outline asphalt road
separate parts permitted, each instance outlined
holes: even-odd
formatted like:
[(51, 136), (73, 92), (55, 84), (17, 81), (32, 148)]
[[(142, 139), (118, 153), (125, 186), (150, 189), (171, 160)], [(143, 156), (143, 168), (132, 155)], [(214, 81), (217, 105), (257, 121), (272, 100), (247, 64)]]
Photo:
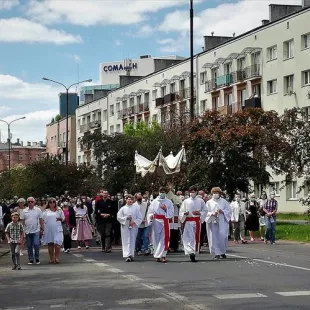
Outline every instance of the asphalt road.
[(22, 257), (23, 263), (21, 271), (12, 271), (9, 254), (0, 258), (0, 309), (18, 310), (75, 309), (111, 309), (115, 310), (128, 309), (190, 309), (194, 310), (227, 309), (310, 309), (310, 245), (281, 242), (273, 246), (259, 243), (243, 245), (230, 244), (228, 259), (215, 262), (205, 249), (197, 263), (191, 263), (183, 253), (169, 254), (167, 264), (157, 263), (150, 257), (137, 257), (133, 263), (124, 263), (120, 248), (115, 248), (111, 254), (102, 253), (99, 248), (75, 250), (70, 254), (62, 254), (60, 265), (49, 265), (46, 250), (42, 250), (41, 265), (28, 266), (26, 257)]

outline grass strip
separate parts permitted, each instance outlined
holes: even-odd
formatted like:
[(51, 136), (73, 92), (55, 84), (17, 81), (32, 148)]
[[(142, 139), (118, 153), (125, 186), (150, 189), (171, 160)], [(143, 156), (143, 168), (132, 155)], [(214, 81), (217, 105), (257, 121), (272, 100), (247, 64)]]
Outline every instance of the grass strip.
[(310, 242), (310, 225), (301, 225), (285, 223), (277, 223), (276, 226), (276, 239), (283, 240), (295, 241), (302, 242)]

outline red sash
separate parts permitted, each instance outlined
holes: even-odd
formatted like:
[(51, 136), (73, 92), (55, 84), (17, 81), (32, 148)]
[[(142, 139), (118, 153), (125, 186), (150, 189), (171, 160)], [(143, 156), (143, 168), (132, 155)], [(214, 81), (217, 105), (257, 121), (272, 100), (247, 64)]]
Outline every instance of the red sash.
[(195, 235), (196, 247), (196, 251), (199, 251), (200, 245), (200, 233), (201, 229), (200, 218), (198, 217), (187, 217), (185, 220), (184, 225), (186, 222), (193, 221), (191, 222), (196, 222), (196, 231)]
[(154, 219), (158, 219), (163, 220), (164, 224), (164, 250), (167, 251), (168, 251), (169, 247), (170, 233), (169, 223), (169, 219), (164, 215), (154, 214)]

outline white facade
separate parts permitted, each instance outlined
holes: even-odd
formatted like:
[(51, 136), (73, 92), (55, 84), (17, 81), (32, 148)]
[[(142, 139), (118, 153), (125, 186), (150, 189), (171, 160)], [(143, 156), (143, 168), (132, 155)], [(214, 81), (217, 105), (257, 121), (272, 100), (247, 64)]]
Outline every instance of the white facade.
[[(196, 113), (201, 113), (208, 109), (216, 109), (225, 114), (233, 113), (249, 103), (248, 99), (256, 96), (255, 102), (262, 106), (263, 110), (275, 110), (281, 114), (286, 108), (301, 107), (310, 107), (309, 93), (310, 89), (310, 28), (309, 24), (310, 16), (310, 7), (280, 20), (255, 29), (219, 46), (195, 56), (195, 79)], [(80, 125), (93, 121), (93, 117), (100, 116), (102, 132), (109, 134), (116, 132), (122, 132), (124, 124), (130, 120), (134, 122), (142, 120), (148, 122), (156, 120), (162, 123), (169, 121), (170, 111), (176, 108), (180, 110), (189, 106), (190, 89), (189, 82), (190, 61), (186, 60), (180, 63), (162, 71), (151, 74), (140, 80), (110, 93), (107, 97), (77, 109), (77, 137), (81, 137), (85, 126), (79, 131)], [(302, 212), (306, 209), (297, 200), (308, 192), (297, 193), (302, 180), (297, 180), (285, 188), (281, 190), (283, 177), (275, 177), (272, 181), (278, 196), (280, 212)], [(77, 154), (78, 162), (92, 161), (79, 147), (77, 142), (78, 147)]]
[(129, 71), (131, 76), (145, 76), (154, 72), (155, 70), (155, 61), (153, 60), (160, 59), (180, 60), (183, 58), (177, 56), (157, 57), (153, 58), (147, 55), (148, 56), (143, 56), (139, 59), (127, 59), (122, 61), (106, 62), (99, 64), (99, 75), (101, 84), (119, 84), (119, 75), (126, 75)]

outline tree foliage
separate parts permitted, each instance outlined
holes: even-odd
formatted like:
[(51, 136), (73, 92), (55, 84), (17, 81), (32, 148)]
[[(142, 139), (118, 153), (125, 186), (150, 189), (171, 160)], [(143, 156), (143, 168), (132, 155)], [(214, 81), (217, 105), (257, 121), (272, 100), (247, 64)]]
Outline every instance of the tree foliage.
[[(208, 111), (202, 116), (189, 123), (186, 116), (178, 118), (170, 118), (170, 122), (159, 125), (155, 123), (149, 126), (142, 122), (134, 126), (130, 123), (125, 125), (124, 134), (117, 134), (113, 136), (102, 135), (99, 131), (89, 132), (84, 135), (83, 142), (88, 149), (92, 148), (94, 156), (98, 162), (98, 174), (102, 173), (104, 177), (104, 183), (110, 191), (116, 192), (126, 188), (132, 191), (137, 189), (142, 190), (157, 186), (161, 183), (172, 183), (176, 189), (183, 189), (191, 185), (196, 185), (201, 188), (209, 190), (213, 186), (220, 186), (226, 189), (230, 195), (239, 190), (245, 192), (253, 191), (252, 184), (267, 185), (270, 181), (271, 173), (283, 174), (287, 180), (304, 175), (306, 170), (310, 174), (310, 124), (305, 118), (304, 111), (299, 109), (288, 110), (281, 116), (274, 111), (264, 111), (260, 109), (247, 109), (231, 115), (221, 115), (215, 111)], [(147, 176), (143, 179), (139, 176), (135, 175), (134, 156), (135, 151), (149, 159), (154, 159), (161, 147), (165, 157), (172, 151), (175, 155), (179, 150), (184, 143), (187, 154), (187, 164), (183, 166), (181, 173), (161, 178), (154, 175)]]
[(94, 172), (93, 168), (82, 165), (78, 166), (73, 163), (69, 163), (68, 166), (63, 165), (58, 159), (53, 157), (38, 161), (26, 166), (18, 165), (12, 168), (10, 176), (7, 170), (0, 175), (0, 197), (9, 198), (15, 195), (21, 197), (26, 197), (31, 196), (38, 197), (42, 197), (47, 194), (50, 195), (60, 195), (67, 189), (72, 195), (83, 194), (94, 195), (101, 186), (100, 180)]

